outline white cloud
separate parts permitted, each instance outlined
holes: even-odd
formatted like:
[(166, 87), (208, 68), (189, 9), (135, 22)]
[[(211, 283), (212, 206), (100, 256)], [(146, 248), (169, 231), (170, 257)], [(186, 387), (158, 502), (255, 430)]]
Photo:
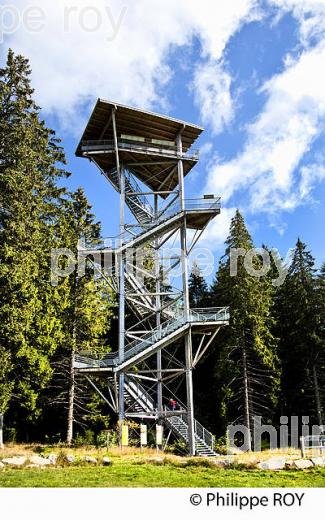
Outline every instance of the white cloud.
[[(256, 0), (233, 0), (229, 2), (216, 2), (212, 0), (176, 0), (136, 0), (110, 0), (109, 4), (104, 0), (90, 4), (88, 0), (45, 0), (15, 0), (14, 6), (22, 12), (28, 6), (39, 6), (46, 14), (44, 31), (30, 35), (23, 26), (11, 36), (6, 43), (30, 58), (33, 71), (33, 82), (36, 89), (38, 102), (46, 111), (55, 113), (69, 127), (77, 132), (76, 125), (83, 104), (97, 97), (106, 98), (142, 107), (151, 107), (154, 103), (163, 105), (166, 101), (163, 94), (164, 85), (171, 79), (173, 72), (168, 64), (169, 50), (191, 44), (194, 37), (199, 39), (202, 49), (202, 55), (208, 59), (219, 60), (229, 39), (243, 24), (254, 16)], [(113, 32), (112, 22), (107, 12), (108, 5), (115, 24), (121, 19), (120, 28), (115, 39), (108, 41)], [(69, 17), (64, 15), (66, 7), (70, 9)], [(97, 26), (97, 31), (89, 31)], [(121, 11), (126, 7), (126, 12)]]
[(300, 194), (301, 198), (305, 199), (309, 199), (313, 200), (312, 194), (315, 183), (320, 181), (325, 180), (325, 172), (324, 161), (322, 161), (323, 165), (317, 162), (301, 168), (301, 177), (299, 186)]
[[(325, 107), (325, 76), (324, 72), (325, 56), (325, 43), (320, 43), (316, 48), (303, 52), (296, 62), (291, 62), (284, 72), (275, 76), (263, 86), (262, 90), (267, 96), (266, 104), (255, 122), (247, 126), (247, 141), (243, 152), (231, 161), (218, 164), (210, 169), (208, 188), (223, 197), (224, 201), (229, 202), (232, 196), (240, 190), (247, 189), (247, 207), (252, 212), (264, 211), (270, 214), (275, 214), (282, 210), (292, 210), (303, 201), (303, 190), (299, 188), (300, 175), (308, 175), (308, 170), (303, 171), (299, 174), (297, 167), (314, 140), (324, 129)], [(309, 192), (312, 188), (312, 181), (317, 180), (314, 175), (308, 184)]]
[(204, 232), (200, 241), (200, 247), (205, 247), (212, 251), (224, 250), (224, 243), (229, 234), (230, 225), (231, 219), (235, 216), (236, 208), (229, 207), (231, 208), (223, 207), (219, 217), (211, 221), (207, 228)]
[(296, 19), (298, 20), (301, 39), (301, 41), (305, 46), (309, 46), (310, 40), (313, 38), (321, 38), (325, 30), (325, 0), (268, 0), (269, 4), (276, 7), (280, 10), (278, 14), (291, 12)]
[[(148, 108), (154, 105), (167, 106), (164, 89), (173, 76), (175, 65), (169, 62), (170, 51), (191, 45), (196, 38), (201, 46), (201, 57), (193, 66), (193, 92), (203, 120), (217, 134), (234, 119), (234, 101), (231, 95), (231, 78), (225, 63), (224, 50), (231, 37), (246, 23), (262, 16), (256, 0), (233, 0), (226, 2), (211, 0), (136, 0), (97, 0), (92, 4), (87, 0), (15, 0), (12, 4), (22, 12), (28, 6), (39, 6), (46, 13), (45, 28), (41, 33), (30, 34), (22, 27), (7, 39), (1, 50), (2, 54), (9, 45), (30, 58), (33, 71), (33, 83), (36, 89), (38, 103), (48, 112), (56, 115), (69, 131), (79, 135), (84, 106), (97, 97)], [(323, 130), (325, 113), (325, 45), (320, 41), (325, 31), (325, 0), (266, 0), (281, 13), (291, 11), (299, 23), (300, 38), (305, 50), (298, 58), (288, 55), (284, 61), (284, 72), (273, 77), (262, 88), (267, 100), (262, 111), (254, 122), (247, 126), (247, 140), (242, 153), (229, 162), (216, 161), (209, 169), (209, 180), (206, 190), (222, 195), (225, 202), (232, 206), (231, 197), (239, 191), (248, 190), (247, 207), (253, 212), (278, 212), (282, 209), (291, 210), (312, 194), (314, 184), (324, 177), (320, 170), (307, 166), (299, 169), (299, 164), (314, 140)], [(222, 214), (206, 231), (209, 243), (221, 244), (227, 234), (233, 208), (224, 208)], [(108, 41), (113, 32), (112, 21), (106, 12), (109, 5), (115, 23), (121, 18), (121, 26), (114, 41)], [(63, 16), (65, 7), (75, 8), (70, 17), (70, 30), (64, 31)], [(99, 22), (98, 30), (86, 32), (81, 22), (88, 27)], [(100, 16), (97, 21), (96, 9)]]
[(225, 69), (223, 63), (212, 61), (196, 66), (193, 84), (194, 97), (196, 104), (200, 109), (201, 116), (204, 124), (208, 124), (211, 128), (214, 134), (220, 134), (224, 129), (232, 120), (234, 116), (234, 104), (231, 93), (231, 76)]
[(205, 142), (200, 148), (200, 158), (201, 158), (208, 155), (208, 157), (213, 149), (213, 143), (211, 142)]

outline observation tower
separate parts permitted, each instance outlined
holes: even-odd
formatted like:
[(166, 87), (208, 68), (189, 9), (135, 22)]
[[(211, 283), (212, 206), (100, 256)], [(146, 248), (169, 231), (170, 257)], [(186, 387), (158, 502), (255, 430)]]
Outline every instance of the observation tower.
[[(93, 264), (100, 271), (103, 263), (97, 256), (110, 254), (113, 260), (109, 268), (105, 267), (103, 276), (118, 295), (119, 315), (118, 343), (109, 354), (79, 353), (75, 360), (75, 370), (78, 375), (84, 375), (119, 418), (120, 425), (126, 420), (146, 421), (163, 425), (168, 440), (171, 434), (185, 441), (190, 455), (215, 456), (213, 436), (194, 417), (193, 385), (192, 372), (214, 341), (220, 329), (228, 324), (229, 316), (228, 308), (191, 308), (189, 300), (188, 271), (189, 256), (209, 222), (220, 214), (220, 198), (209, 195), (195, 199), (186, 199), (185, 194), (184, 179), (198, 163), (199, 153), (191, 148), (204, 129), (193, 124), (157, 114), (98, 99), (76, 151), (76, 156), (87, 158), (96, 166), (119, 195), (119, 228), (114, 245), (105, 245), (93, 252)], [(99, 389), (95, 380), (99, 375), (107, 380), (107, 395)], [(172, 398), (177, 404), (175, 409), (169, 405)], [(169, 276), (177, 271), (179, 276)]]

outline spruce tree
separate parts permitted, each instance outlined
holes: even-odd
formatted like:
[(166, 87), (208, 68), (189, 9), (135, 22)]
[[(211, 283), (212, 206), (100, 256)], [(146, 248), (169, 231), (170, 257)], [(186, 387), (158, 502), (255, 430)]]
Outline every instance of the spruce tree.
[[(253, 249), (253, 243), (242, 216), (238, 210), (231, 222), (230, 233), (226, 243), (225, 255), (221, 259), (216, 277), (211, 289), (211, 298), (215, 306), (225, 305), (230, 307), (230, 325), (224, 332), (221, 338), (219, 362), (216, 367), (216, 382), (218, 389), (221, 412), (227, 422), (237, 423), (242, 421), (250, 432), (253, 428), (253, 416), (260, 416), (268, 421), (273, 412), (277, 396), (278, 384), (278, 366), (276, 350), (276, 340), (272, 333), (272, 319), (270, 311), (272, 304), (273, 293), (270, 280), (267, 276), (256, 277), (248, 272), (244, 264), (245, 253)], [(253, 268), (257, 270), (261, 268), (261, 261), (255, 256)], [(244, 254), (240, 254), (234, 263), (234, 256), (239, 248)], [(248, 448), (252, 446), (250, 438)]]
[(322, 411), (319, 380), (321, 376), (323, 359), (323, 342), (320, 335), (321, 331), (320, 321), (322, 301), (322, 277), (320, 277), (318, 291), (315, 276), (315, 261), (307, 247), (302, 241), (298, 239), (286, 280), (279, 290), (277, 297), (277, 332), (280, 339), (280, 351), (283, 369), (281, 389), (282, 389), (282, 408), (281, 413), (289, 416), (294, 415), (308, 415), (312, 412), (317, 422), (321, 425), (322, 417)]
[(323, 407), (324, 409), (325, 387), (325, 263), (323, 263), (320, 269), (316, 282), (316, 323), (317, 331), (316, 336), (315, 355), (313, 374), (313, 378), (315, 394), (316, 407), (318, 424), (320, 425), (324, 425), (324, 414)]
[[(53, 385), (57, 390), (52, 398), (52, 403), (66, 410), (67, 416), (66, 440), (69, 445), (73, 439), (73, 423), (77, 422), (85, 424), (88, 407), (93, 408), (92, 392), (85, 386), (84, 378), (78, 380), (75, 375), (74, 366), (75, 356), (78, 351), (108, 352), (107, 338), (113, 301), (111, 293), (103, 283), (102, 278), (96, 275), (92, 262), (86, 262), (85, 271), (82, 275), (78, 272), (77, 267), (69, 277), (62, 279), (59, 283), (62, 305), (61, 321), (63, 337), (62, 343), (56, 353), (54, 362), (55, 370)], [(91, 209), (82, 189), (79, 188), (65, 203), (65, 211), (59, 224), (58, 236), (62, 241), (61, 245), (70, 250), (76, 259), (78, 255), (78, 244), (80, 240), (88, 248), (96, 248), (100, 239), (100, 224), (95, 222)]]
[(39, 414), (38, 403), (39, 394), (46, 386), (51, 376), (49, 357), (54, 352), (61, 337), (61, 330), (54, 303), (55, 295), (50, 283), (50, 257), (52, 225), (55, 220), (62, 192), (56, 185), (57, 181), (66, 174), (62, 168), (65, 162), (64, 155), (53, 132), (47, 128), (40, 118), (40, 110), (34, 102), (30, 78), (31, 73), (28, 61), (21, 56), (16, 56), (10, 49), (5, 67), (0, 70), (0, 270), (1, 357), (5, 360), (0, 373), (2, 388), (6, 388), (6, 395), (2, 394), (2, 415), (11, 407), (16, 407), (11, 397), (18, 403), (21, 411), (15, 415), (28, 418)]
[(196, 262), (194, 262), (189, 278), (189, 293), (190, 303), (191, 307), (196, 308), (203, 307), (207, 304), (208, 294), (208, 287), (206, 282), (204, 278), (201, 273), (200, 269)]

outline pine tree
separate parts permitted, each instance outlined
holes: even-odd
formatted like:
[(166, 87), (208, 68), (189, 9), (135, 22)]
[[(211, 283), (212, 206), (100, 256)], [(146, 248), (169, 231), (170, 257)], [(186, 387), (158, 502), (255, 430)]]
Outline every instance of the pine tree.
[(55, 292), (49, 283), (52, 225), (55, 219), (62, 191), (56, 187), (57, 180), (67, 174), (58, 165), (65, 163), (64, 155), (54, 134), (40, 119), (39, 109), (33, 100), (33, 90), (30, 84), (30, 69), (28, 61), (21, 56), (16, 56), (10, 49), (6, 66), (0, 70), (0, 278), (1, 357), (5, 360), (0, 375), (2, 388), (6, 387), (6, 395), (2, 394), (2, 414), (15, 405), (12, 396), (20, 407), (19, 416), (33, 417), (39, 413), (38, 398), (51, 376), (49, 357), (54, 351), (60, 338), (60, 325), (55, 308)]
[[(276, 351), (276, 340), (271, 332), (272, 324), (271, 310), (273, 293), (270, 280), (267, 276), (256, 277), (248, 272), (244, 264), (245, 253), (253, 248), (253, 243), (241, 214), (238, 209), (230, 225), (230, 233), (226, 243), (226, 251), (220, 262), (216, 278), (211, 288), (211, 298), (216, 306), (225, 305), (230, 306), (230, 326), (223, 332), (219, 361), (216, 367), (216, 382), (218, 387), (223, 389), (219, 393), (221, 412), (228, 422), (239, 422), (243, 421), (249, 432), (253, 430), (253, 416), (260, 416), (268, 420), (274, 408), (277, 395), (278, 381), (278, 367)], [(243, 254), (239, 255), (235, 266), (233, 260), (236, 249), (242, 249)], [(259, 259), (255, 257), (254, 268), (259, 270), (261, 266)], [(232, 274), (231, 268), (236, 269)], [(249, 440), (249, 449), (252, 441)]]
[(196, 262), (194, 262), (191, 273), (189, 277), (189, 293), (190, 303), (191, 307), (196, 308), (203, 307), (207, 304), (208, 292), (208, 287), (206, 282), (204, 278), (201, 273), (200, 269)]

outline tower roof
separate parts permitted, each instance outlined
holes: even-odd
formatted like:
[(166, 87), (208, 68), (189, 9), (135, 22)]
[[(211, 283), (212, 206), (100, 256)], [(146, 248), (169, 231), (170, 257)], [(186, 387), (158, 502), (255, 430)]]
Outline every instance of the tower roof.
[(167, 141), (175, 141), (177, 135), (181, 129), (184, 152), (188, 150), (203, 131), (203, 128), (196, 125), (152, 112), (139, 109), (108, 101), (98, 99), (76, 151), (76, 156), (82, 156), (81, 145), (83, 141), (108, 140), (113, 139), (113, 130), (110, 118), (111, 118), (112, 109), (116, 106), (117, 124), (118, 134), (132, 134), (151, 139), (163, 139)]

